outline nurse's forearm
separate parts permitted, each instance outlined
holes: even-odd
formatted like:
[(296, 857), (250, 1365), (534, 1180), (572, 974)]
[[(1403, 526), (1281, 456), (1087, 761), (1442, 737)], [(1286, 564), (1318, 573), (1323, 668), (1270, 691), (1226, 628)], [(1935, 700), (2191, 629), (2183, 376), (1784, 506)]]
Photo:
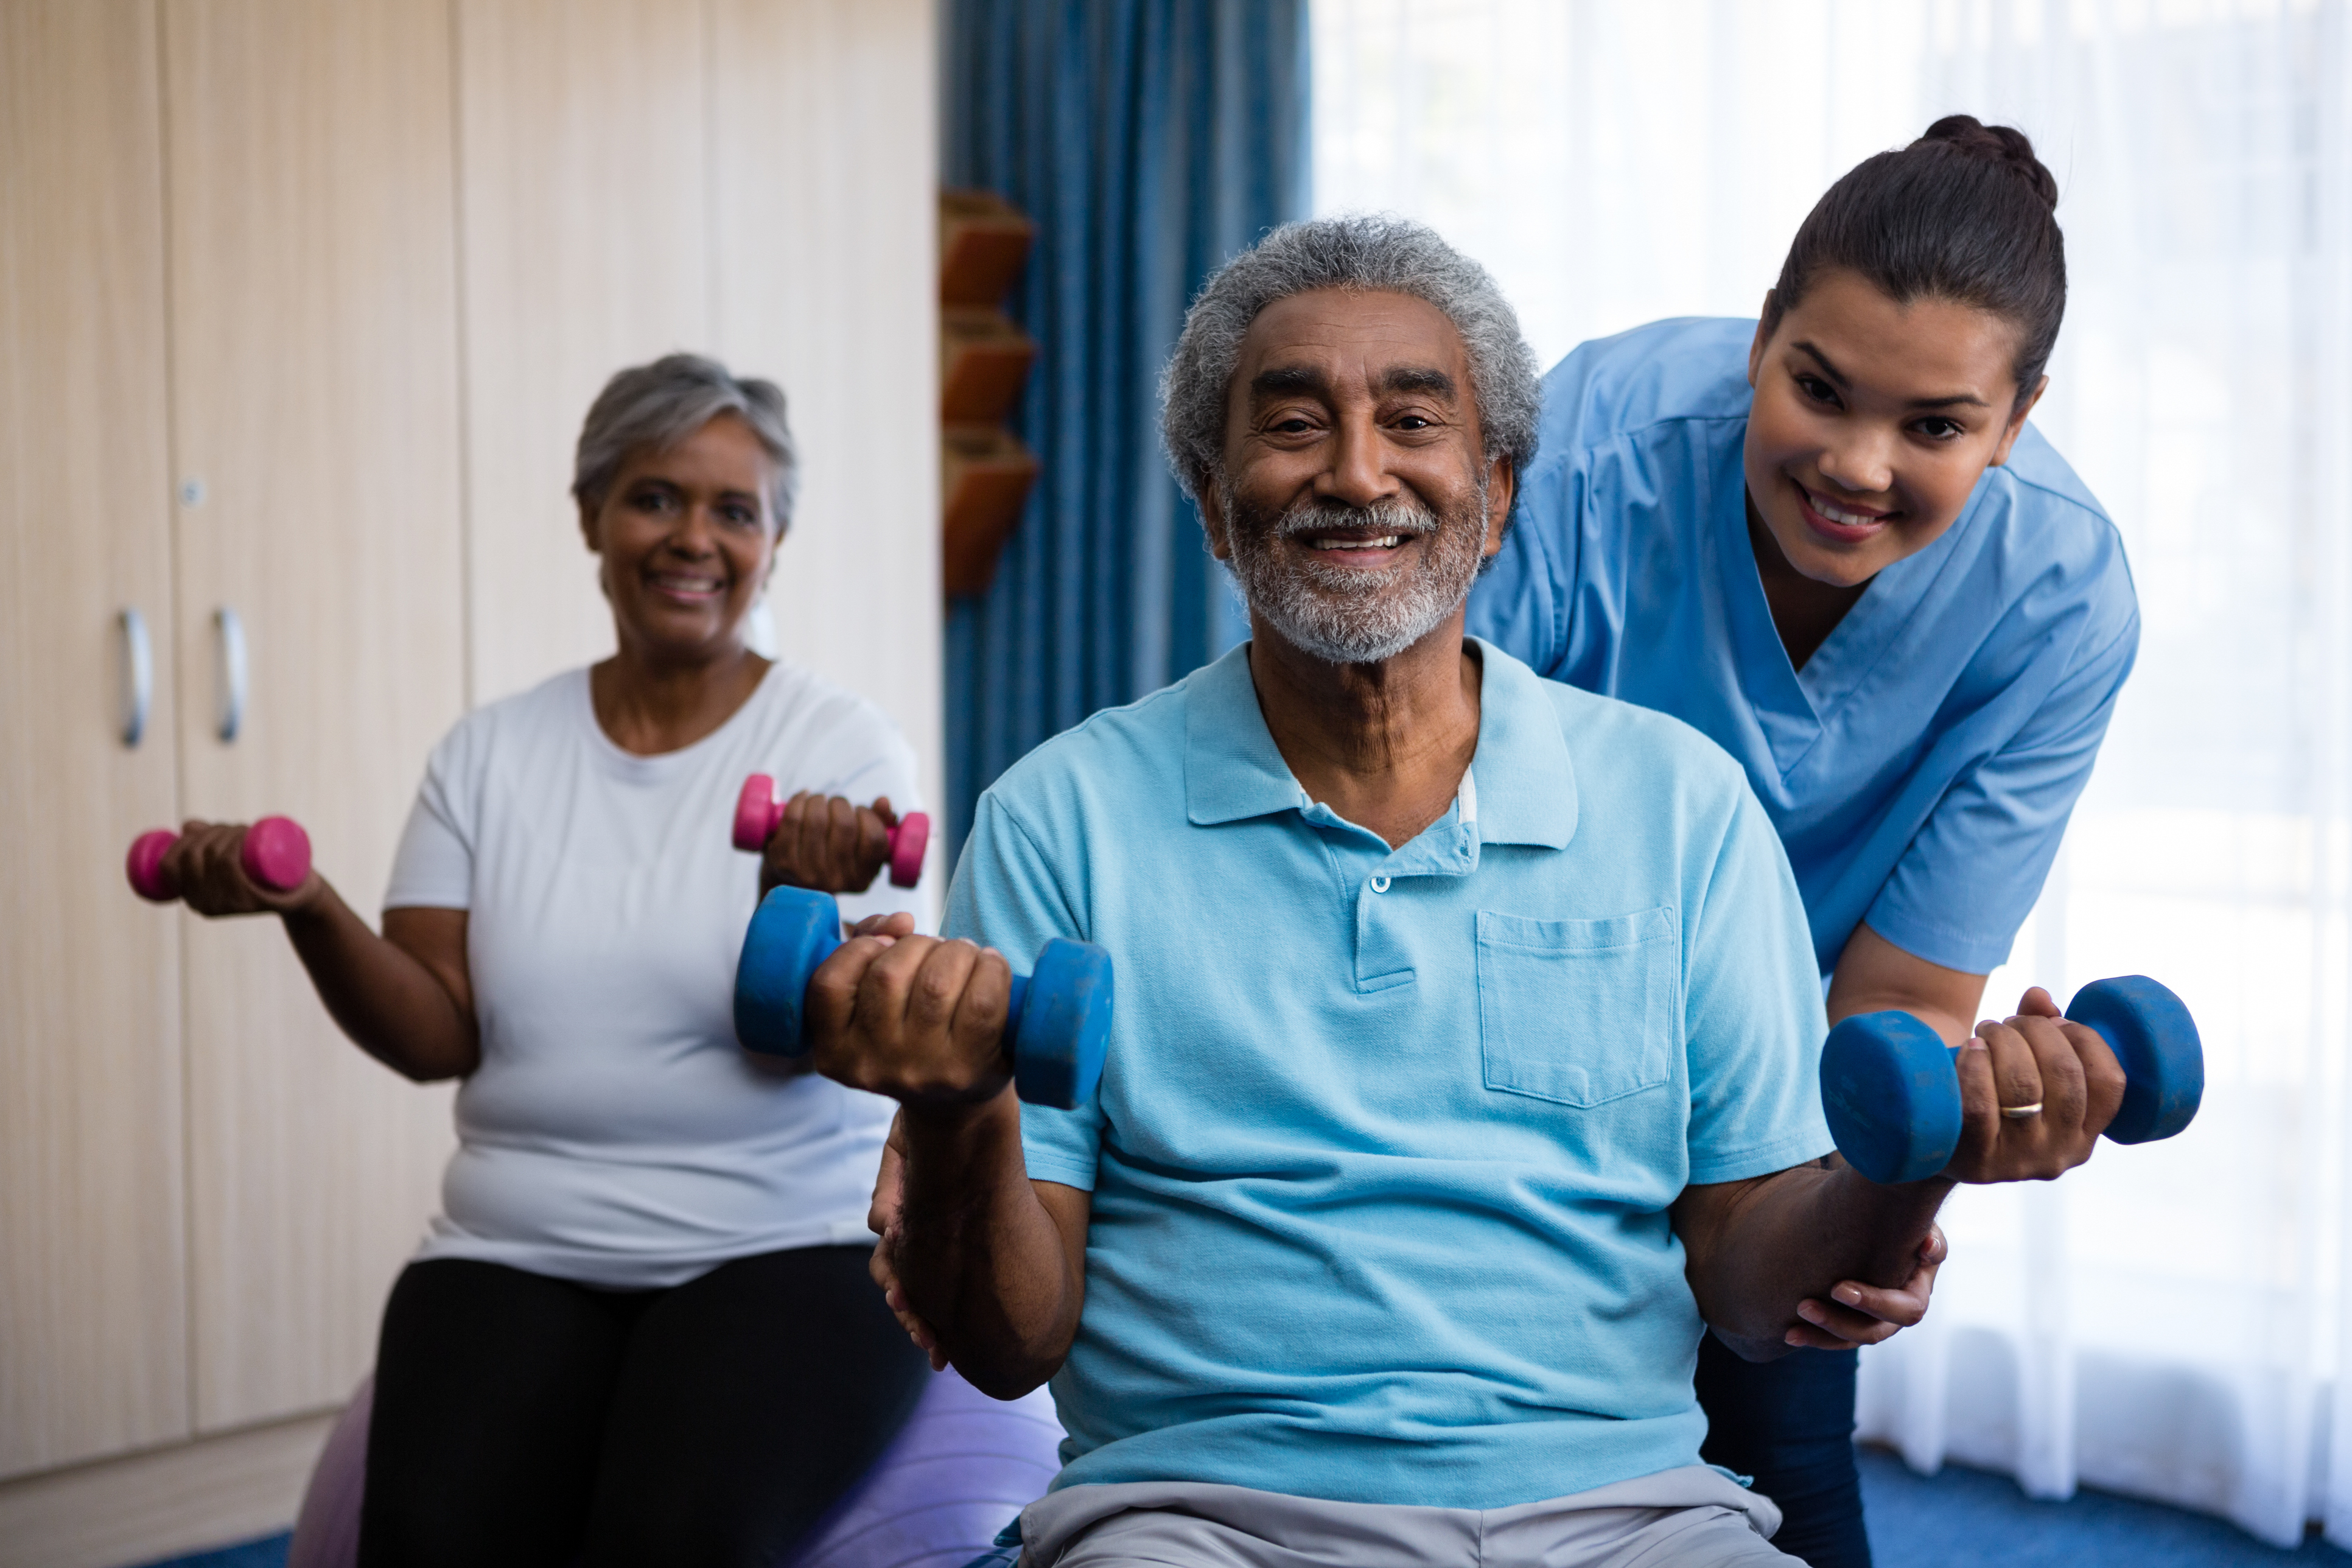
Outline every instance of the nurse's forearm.
[(1057, 1371), (1075, 1336), (1083, 1294), (1084, 1243), (1091, 1200), (1080, 1190), (1029, 1180), (1021, 1144), (1019, 1104), (1009, 1083), (995, 1098), (979, 1106), (905, 1107), (902, 1124), (906, 1148), (903, 1206), (893, 1262), (908, 1307), (925, 1322), (951, 1363), (973, 1385), (996, 1398), (1012, 1399), (1042, 1384)]
[(1987, 976), (1937, 966), (1892, 943), (1865, 924), (1857, 925), (1839, 958), (1826, 999), (1827, 1019), (1832, 1026), (1848, 1016), (1886, 1010), (1906, 1011), (1936, 1031), (1948, 1046), (1956, 1046), (1973, 1031)]
[(1911, 1279), (1951, 1182), (1940, 1176), (1918, 1183), (1884, 1185), (1870, 1183), (1850, 1169), (1807, 1165), (1750, 1181), (1686, 1189), (1675, 1209), (1675, 1224), (1686, 1247), (1688, 1278), (1703, 1318), (1732, 1347), (1752, 1361), (1786, 1353), (1790, 1331), (1806, 1322), (1797, 1309), (1804, 1300), (1832, 1301), (1835, 1289), (1849, 1281), (1894, 1289)]
[[(347, 906), (331, 886), (322, 883), (318, 897), (281, 916), (293, 946), (327, 1009), (346, 1036), (370, 1055), (412, 1080), (423, 1082), (466, 1076), (479, 1064), (479, 1047), (465, 968), (466, 910), (400, 908), (385, 911), (385, 935), (378, 935)], [(454, 977), (437, 973), (455, 965)]]

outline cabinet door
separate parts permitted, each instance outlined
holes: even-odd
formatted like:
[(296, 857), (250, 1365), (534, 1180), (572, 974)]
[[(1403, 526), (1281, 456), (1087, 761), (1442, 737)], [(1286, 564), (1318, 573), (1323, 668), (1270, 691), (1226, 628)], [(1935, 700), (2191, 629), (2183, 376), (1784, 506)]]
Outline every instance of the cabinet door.
[(473, 700), (485, 703), (613, 651), (614, 628), (568, 495), (577, 434), (593, 397), (614, 371), (677, 350), (704, 350), (708, 342), (709, 232), (705, 196), (706, 39), (703, 7), (659, 0), (458, 0), (469, 536)]
[[(0, 840), (9, 847), (0, 886), (0, 1476), (21, 1473), (183, 1436), (188, 1430), (178, 914), (137, 902), (123, 882), (122, 854), (136, 831), (173, 820), (171, 553), (165, 411), (163, 214), (153, 7), (123, 0), (14, 0), (0, 7)], [(126, 747), (118, 731), (124, 662), (117, 616), (127, 608), (143, 616), (155, 653), (152, 706), (142, 743)]]
[(798, 516), (780, 554), (769, 597), (782, 654), (882, 704), (923, 758), (925, 797), (938, 803), (940, 697), (938, 446), (927, 437), (938, 398), (938, 286), (934, 6), (929, 0), (712, 0), (711, 101), (715, 342), (740, 373), (770, 376), (783, 385), (803, 464)]
[[(464, 651), (450, 33), (446, 0), (167, 0), (163, 7), (174, 458), (178, 479), (204, 498), (177, 514), (184, 794), (190, 814), (220, 820), (285, 812), (309, 826), (319, 867), (354, 908), (372, 918), (429, 747), (461, 711)], [(330, 1024), (274, 920), (191, 923), (185, 933), (195, 1422), (205, 1430), (336, 1403), (370, 1363), (384, 1293), (433, 1210), (451, 1137), (447, 1089), (414, 1087), (361, 1055)], [(250, 674), (240, 733), (226, 742), (217, 730), (219, 610), (241, 618)]]

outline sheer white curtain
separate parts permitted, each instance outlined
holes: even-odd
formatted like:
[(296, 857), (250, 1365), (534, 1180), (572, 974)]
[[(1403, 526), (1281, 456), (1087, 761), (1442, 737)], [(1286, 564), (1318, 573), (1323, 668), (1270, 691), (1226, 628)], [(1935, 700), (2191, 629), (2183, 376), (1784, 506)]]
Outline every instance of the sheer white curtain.
[(1987, 1011), (2007, 1011), (2029, 983), (2058, 994), (2106, 973), (2151, 973), (2182, 994), (2202, 1027), (2210, 1082), (2198, 1122), (2172, 1143), (2101, 1152), (2060, 1184), (1961, 1193), (1947, 1214), (1956, 1249), (1928, 1325), (1864, 1355), (1863, 1430), (1927, 1470), (1948, 1459), (2011, 1471), (2030, 1493), (2058, 1498), (2083, 1482), (2220, 1513), (2283, 1545), (2315, 1521), (2352, 1547), (2352, 1399), (2333, 1394), (2352, 1342), (2338, 1278), (2347, 1226), (2348, 884), (2352, 884), (2352, 0), (1315, 0), (1316, 202), (1318, 210), (1392, 209), (1427, 219), (1497, 273), (1546, 364), (1581, 340), (1669, 314), (1753, 314), (1801, 216), (1838, 173), (1955, 110), (2024, 128), (2060, 181), (2073, 292), (2039, 423), (2101, 498), (2125, 533), (2145, 620), (2140, 661), (2039, 908), (1988, 988)]

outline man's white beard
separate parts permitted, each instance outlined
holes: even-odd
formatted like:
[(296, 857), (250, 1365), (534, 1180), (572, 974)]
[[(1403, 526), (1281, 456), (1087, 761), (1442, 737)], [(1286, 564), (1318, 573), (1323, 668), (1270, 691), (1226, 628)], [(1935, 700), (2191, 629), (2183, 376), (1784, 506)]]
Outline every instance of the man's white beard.
[[(1220, 495), (1233, 545), (1228, 564), (1249, 606), (1302, 651), (1333, 663), (1377, 663), (1394, 657), (1429, 634), (1462, 604), (1479, 573), (1487, 522), (1485, 487), (1478, 488), (1475, 508), (1444, 519), (1414, 499), (1398, 497), (1360, 509), (1328, 500), (1301, 502), (1271, 521), (1244, 510), (1228, 484)], [(1411, 558), (1378, 574), (1307, 559), (1295, 561), (1279, 548), (1281, 541), (1303, 532), (1335, 528), (1372, 533), (1433, 535), (1417, 567)]]

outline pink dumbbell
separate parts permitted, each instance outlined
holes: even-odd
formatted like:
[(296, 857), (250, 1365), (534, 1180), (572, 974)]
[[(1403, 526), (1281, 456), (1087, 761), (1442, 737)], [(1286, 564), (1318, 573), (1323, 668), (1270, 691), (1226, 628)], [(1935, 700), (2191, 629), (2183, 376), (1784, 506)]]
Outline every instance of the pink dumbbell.
[[(298, 824), (286, 816), (267, 816), (249, 826), (240, 847), (239, 863), (246, 875), (258, 885), (280, 893), (299, 888), (310, 871), (311, 847), (305, 830)], [(163, 867), (164, 857), (180, 837), (171, 830), (156, 829), (141, 835), (130, 847), (126, 866), (130, 885), (141, 897), (153, 902), (168, 902), (179, 897), (181, 889)]]
[[(785, 805), (775, 798), (773, 780), (768, 775), (756, 773), (746, 779), (740, 795), (733, 827), (733, 845), (740, 850), (760, 853), (781, 820)], [(914, 888), (919, 879), (928, 845), (929, 820), (925, 813), (909, 813), (887, 831), (890, 854), (890, 881), (900, 888)]]

